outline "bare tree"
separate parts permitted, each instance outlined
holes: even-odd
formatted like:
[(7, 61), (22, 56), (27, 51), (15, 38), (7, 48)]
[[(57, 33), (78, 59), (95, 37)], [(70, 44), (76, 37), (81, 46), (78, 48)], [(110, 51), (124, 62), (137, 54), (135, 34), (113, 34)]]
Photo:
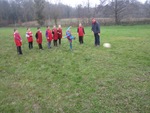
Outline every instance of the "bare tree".
[(99, 0), (100, 4), (96, 7), (95, 8), (95, 12), (98, 16), (103, 17), (104, 13), (103, 15), (105, 8), (105, 6), (108, 1), (109, 0)]
[(88, 24), (90, 23), (91, 13), (90, 3), (89, 0), (87, 2), (87, 12)]
[(150, 0), (147, 0), (145, 3), (145, 7), (146, 17), (149, 18), (150, 18)]
[(80, 18), (83, 16), (82, 13), (82, 5), (80, 4), (76, 6), (78, 7), (76, 8), (77, 10), (77, 17)]
[(34, 0), (35, 4), (36, 15), (36, 19), (39, 24), (42, 25), (43, 25), (45, 21), (45, 17), (44, 17), (43, 13), (45, 2), (45, 0)]
[(50, 10), (50, 15), (52, 19), (54, 19), (55, 26), (56, 25), (59, 23), (57, 22), (60, 15), (60, 12), (59, 5), (57, 4), (53, 5), (51, 5)]
[(122, 19), (124, 14), (123, 14), (125, 10), (126, 6), (125, 4), (125, 0), (112, 0), (111, 5), (112, 3), (112, 9), (114, 13), (115, 21), (116, 24), (119, 24), (121, 20)]

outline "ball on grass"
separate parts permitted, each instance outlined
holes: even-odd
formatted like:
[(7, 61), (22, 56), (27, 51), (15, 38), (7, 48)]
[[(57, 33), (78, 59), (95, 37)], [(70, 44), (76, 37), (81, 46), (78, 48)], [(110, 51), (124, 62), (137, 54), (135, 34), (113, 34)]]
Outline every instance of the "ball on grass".
[(111, 48), (111, 44), (109, 43), (105, 43), (104, 42), (103, 47), (107, 48)]

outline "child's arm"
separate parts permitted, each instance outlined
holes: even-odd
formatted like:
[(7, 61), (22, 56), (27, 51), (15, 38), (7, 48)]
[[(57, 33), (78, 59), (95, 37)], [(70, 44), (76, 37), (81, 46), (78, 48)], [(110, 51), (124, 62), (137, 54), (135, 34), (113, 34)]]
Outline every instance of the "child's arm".
[(85, 35), (85, 31), (83, 26), (83, 32)]
[(48, 40), (48, 31), (46, 31), (45, 35)]
[(68, 27), (69, 28), (65, 31), (69, 31), (71, 27), (72, 26)]
[(37, 40), (38, 38), (38, 34), (37, 32), (35, 36), (36, 38)]
[(22, 41), (22, 39), (19, 33), (18, 35), (18, 39), (21, 43)]
[(26, 34), (26, 38), (30, 37), (29, 36), (27, 32)]

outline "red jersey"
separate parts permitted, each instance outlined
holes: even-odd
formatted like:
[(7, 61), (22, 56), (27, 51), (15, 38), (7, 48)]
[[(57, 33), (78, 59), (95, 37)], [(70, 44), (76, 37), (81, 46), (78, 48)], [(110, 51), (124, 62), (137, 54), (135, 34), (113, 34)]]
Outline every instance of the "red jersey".
[(53, 35), (53, 39), (56, 40), (58, 39), (58, 35), (57, 30), (56, 28), (52, 30)]
[(84, 28), (82, 27), (78, 27), (77, 32), (78, 32), (78, 36), (84, 36), (85, 32), (84, 33)]
[(33, 42), (33, 35), (31, 31), (30, 32), (26, 32), (26, 35), (28, 42)]
[(60, 28), (59, 27), (57, 31), (58, 33), (58, 38), (62, 38), (62, 29)]
[(22, 44), (22, 40), (20, 34), (15, 32), (14, 35), (14, 41), (16, 45), (17, 46), (21, 46)]
[(50, 29), (47, 29), (46, 32), (46, 37), (48, 42), (51, 42), (52, 40), (52, 33)]
[(37, 31), (36, 36), (36, 40), (38, 44), (42, 44), (42, 32), (41, 31)]

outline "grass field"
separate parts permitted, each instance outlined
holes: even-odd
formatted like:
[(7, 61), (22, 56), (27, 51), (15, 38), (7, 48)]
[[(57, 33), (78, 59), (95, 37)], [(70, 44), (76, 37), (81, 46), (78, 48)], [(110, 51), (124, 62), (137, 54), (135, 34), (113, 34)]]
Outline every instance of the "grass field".
[[(23, 55), (18, 57), (15, 45), (13, 41), (13, 28), (0, 28), (0, 112), (3, 113), (73, 113), (150, 113), (150, 25), (138, 25), (134, 26), (101, 26), (101, 44), (107, 42), (111, 43), (112, 47), (113, 48), (107, 49), (102, 46), (98, 47), (94, 47), (94, 39), (89, 26), (85, 28), (86, 35), (84, 38), (84, 45), (80, 45), (77, 39), (73, 41), (73, 51), (69, 51), (69, 44), (67, 39), (62, 39), (62, 45), (58, 47), (54, 47), (51, 49), (47, 49), (46, 40), (43, 36), (43, 43), (44, 50), (39, 50), (34, 38), (34, 49), (29, 51), (27, 41), (25, 37), (26, 28), (18, 28), (19, 31), (23, 39)], [(76, 27), (71, 30), (75, 35), (76, 31)], [(31, 28), (31, 29), (35, 35), (36, 30), (35, 28)], [(43, 34), (44, 35), (46, 28), (42, 28)]]

